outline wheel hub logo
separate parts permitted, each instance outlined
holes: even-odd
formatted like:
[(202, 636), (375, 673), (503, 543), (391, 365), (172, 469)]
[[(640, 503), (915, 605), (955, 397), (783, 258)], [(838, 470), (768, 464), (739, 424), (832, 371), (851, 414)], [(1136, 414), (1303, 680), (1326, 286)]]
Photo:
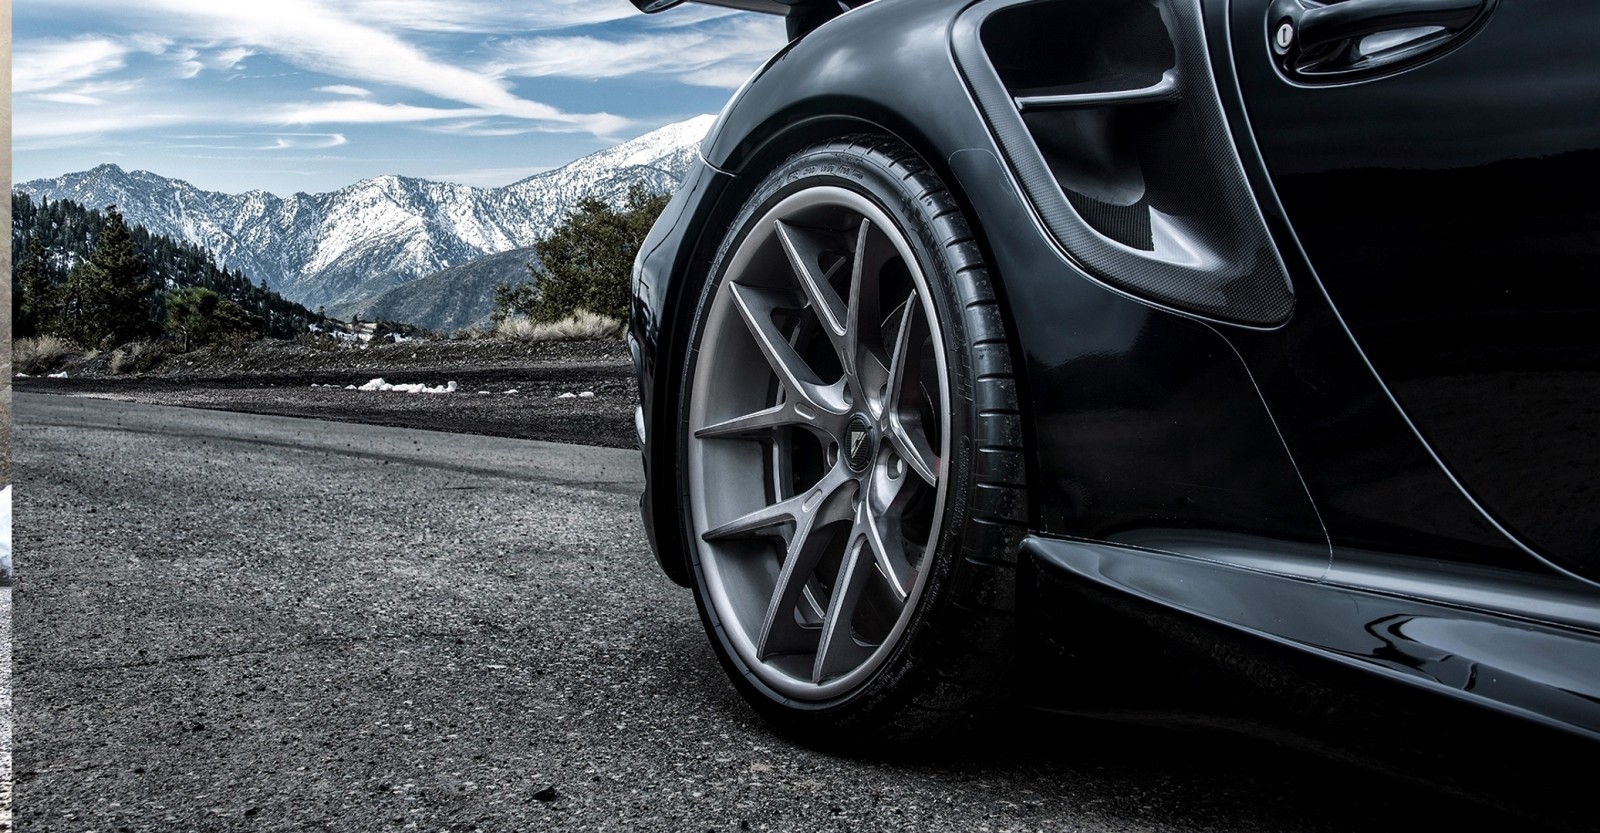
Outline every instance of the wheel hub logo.
[(846, 432), (846, 457), (848, 468), (858, 473), (866, 469), (872, 455), (873, 447), (871, 426), (863, 416), (855, 415), (849, 421)]

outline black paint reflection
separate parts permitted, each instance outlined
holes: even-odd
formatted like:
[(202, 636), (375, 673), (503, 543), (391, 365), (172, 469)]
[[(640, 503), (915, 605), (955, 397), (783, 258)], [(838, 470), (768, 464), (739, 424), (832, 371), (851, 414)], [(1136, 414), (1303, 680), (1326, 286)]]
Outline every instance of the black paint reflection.
[[(1488, 25), (1462, 48), (1430, 64), (1390, 77), (1338, 88), (1297, 88), (1286, 83), (1261, 61), (1240, 59), (1240, 77), (1261, 147), (1290, 220), (1322, 283), (1369, 359), (1428, 443), (1486, 511), (1524, 543), (1569, 568), (1600, 577), (1600, 274), (1600, 196), (1593, 186), (1600, 163), (1600, 56), (1591, 39), (1600, 28), (1600, 5), (1520, 2), (1500, 4)], [(1252, 15), (1235, 4), (1236, 33)], [(1243, 54), (1250, 38), (1240, 35), (1234, 44)]]

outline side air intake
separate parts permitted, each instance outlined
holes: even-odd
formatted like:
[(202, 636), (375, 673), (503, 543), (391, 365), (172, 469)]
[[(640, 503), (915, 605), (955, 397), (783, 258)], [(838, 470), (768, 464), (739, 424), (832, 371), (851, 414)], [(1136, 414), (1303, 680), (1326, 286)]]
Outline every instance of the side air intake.
[(1198, 0), (1112, 0), (1090, 3), (1073, 0), (984, 0), (963, 13), (953, 34), (956, 57), (1016, 176), (1052, 236), (1089, 273), (1112, 287), (1163, 305), (1224, 322), (1256, 326), (1280, 325), (1293, 311), (1293, 292), (1246, 182), (1218, 103), (1203, 40)]

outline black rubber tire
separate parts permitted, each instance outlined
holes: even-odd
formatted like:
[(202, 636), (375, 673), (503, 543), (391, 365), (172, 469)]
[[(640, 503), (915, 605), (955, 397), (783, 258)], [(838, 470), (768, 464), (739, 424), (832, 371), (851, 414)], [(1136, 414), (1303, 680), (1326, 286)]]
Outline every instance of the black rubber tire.
[(730, 227), (696, 308), (680, 400), (679, 460), (687, 453), (687, 415), (706, 312), (724, 276), (726, 260), (770, 205), (803, 189), (834, 185), (867, 196), (895, 222), (914, 248), (936, 310), (947, 362), (951, 433), (944, 515), (924, 586), (899, 641), (870, 678), (843, 695), (822, 702), (791, 699), (761, 683), (730, 646), (706, 593), (706, 577), (689, 510), (691, 495), (681, 465), (679, 484), (691, 578), (702, 619), (715, 651), (739, 692), (777, 729), (809, 745), (857, 751), (938, 736), (974, 725), (1008, 694), (1013, 668), (1017, 555), (1028, 517), (1023, 434), (1010, 342), (990, 277), (966, 219), (939, 176), (902, 142), (886, 137), (865, 135), (831, 140), (796, 153), (765, 176)]

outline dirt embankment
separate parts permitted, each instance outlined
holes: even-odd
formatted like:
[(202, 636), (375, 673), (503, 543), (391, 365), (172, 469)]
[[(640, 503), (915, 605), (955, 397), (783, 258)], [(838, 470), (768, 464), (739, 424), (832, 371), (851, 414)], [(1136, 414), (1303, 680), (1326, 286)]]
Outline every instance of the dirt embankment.
[[(116, 374), (109, 354), (71, 360), (58, 370), (66, 377), (20, 377), (13, 380), (18, 391), (105, 397), (136, 402), (303, 417), (626, 448), (636, 445), (633, 417), (636, 397), (631, 363), (623, 341), (607, 339), (584, 341), (414, 341), (365, 347), (317, 346), (302, 343), (263, 341), (239, 347), (206, 349), (168, 356), (145, 372)], [(434, 389), (456, 383), (452, 392), (429, 393), (359, 389), (379, 377), (392, 385), (420, 384)]]

